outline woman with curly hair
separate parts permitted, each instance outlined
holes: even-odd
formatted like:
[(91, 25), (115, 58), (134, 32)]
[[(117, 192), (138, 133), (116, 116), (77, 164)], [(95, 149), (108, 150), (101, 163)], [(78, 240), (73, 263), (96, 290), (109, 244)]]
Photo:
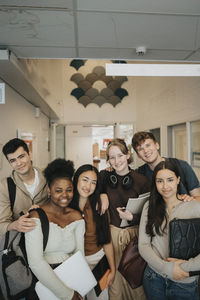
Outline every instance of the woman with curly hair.
[[(32, 211), (30, 215), (36, 222), (36, 226), (32, 231), (25, 233), (26, 250), (30, 267), (35, 276), (40, 282), (54, 293), (57, 298), (65, 300), (73, 299), (74, 300), (82, 299), (78, 292), (71, 289), (60, 280), (55, 273), (52, 268), (60, 264), (69, 258), (74, 253), (79, 250), (80, 250), (84, 256), (84, 240), (85, 226), (83, 218), (79, 212), (69, 207), (69, 205), (73, 197), (73, 188), (72, 179), (74, 172), (73, 162), (62, 159), (57, 159), (48, 164), (44, 172), (47, 183), (47, 190), (49, 198), (49, 201), (41, 207), (46, 214), (49, 222), (49, 235), (46, 248), (43, 252), (43, 238), (40, 220), (36, 211)], [(31, 300), (36, 298), (31, 297)]]

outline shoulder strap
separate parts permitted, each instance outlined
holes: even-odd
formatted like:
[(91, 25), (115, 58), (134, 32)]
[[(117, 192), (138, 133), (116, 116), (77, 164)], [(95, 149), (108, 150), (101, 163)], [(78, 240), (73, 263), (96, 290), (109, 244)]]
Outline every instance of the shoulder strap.
[(16, 185), (11, 177), (7, 177), (7, 182), (9, 195), (11, 208), (11, 211), (13, 211), (14, 204), (15, 200), (16, 192)]
[(9, 231), (7, 231), (5, 235), (5, 239), (4, 248), (3, 247), (4, 250), (8, 248), (9, 236)]
[(45, 250), (48, 240), (49, 232), (49, 222), (47, 216), (45, 212), (42, 208), (35, 208), (37, 209), (33, 209), (30, 211), (34, 210), (37, 211), (38, 214), (41, 222), (41, 226), (43, 235), (43, 250)]

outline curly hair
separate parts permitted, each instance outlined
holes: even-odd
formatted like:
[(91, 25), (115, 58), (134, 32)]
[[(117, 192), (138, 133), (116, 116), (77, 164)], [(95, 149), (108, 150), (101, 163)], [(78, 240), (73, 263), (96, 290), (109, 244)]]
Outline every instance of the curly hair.
[(48, 164), (46, 168), (44, 169), (43, 173), (49, 187), (50, 187), (54, 180), (58, 179), (59, 178), (66, 178), (72, 181), (72, 178), (75, 170), (74, 168), (74, 164), (72, 161), (59, 158), (58, 158)]

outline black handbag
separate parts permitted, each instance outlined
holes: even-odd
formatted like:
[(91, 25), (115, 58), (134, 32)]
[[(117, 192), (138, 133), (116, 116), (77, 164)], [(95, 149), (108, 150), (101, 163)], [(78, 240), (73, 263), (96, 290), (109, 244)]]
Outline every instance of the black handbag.
[(94, 276), (97, 281), (97, 285), (94, 288), (97, 298), (105, 288), (107, 284), (107, 282), (108, 276), (110, 272), (110, 267), (106, 256), (105, 254), (102, 258), (94, 268), (92, 271), (92, 272)]
[(118, 268), (118, 270), (121, 274), (128, 282), (130, 285), (132, 289), (134, 289), (142, 285), (143, 278), (143, 274), (146, 266), (146, 262), (140, 255), (138, 249), (138, 238), (135, 236), (129, 243), (126, 247), (122, 255)]
[[(200, 252), (200, 218), (183, 219), (179, 219), (175, 218), (169, 222), (169, 250), (170, 257), (188, 260), (188, 259), (196, 257)], [(190, 276), (196, 275), (200, 273), (200, 270), (193, 272), (194, 271), (190, 272)]]

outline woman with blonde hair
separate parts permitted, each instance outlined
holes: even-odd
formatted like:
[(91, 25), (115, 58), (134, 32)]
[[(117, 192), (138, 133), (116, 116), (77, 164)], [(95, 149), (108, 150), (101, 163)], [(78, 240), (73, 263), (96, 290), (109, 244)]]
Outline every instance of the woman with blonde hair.
[[(126, 206), (129, 198), (136, 198), (140, 195), (150, 191), (150, 184), (147, 178), (142, 175), (135, 172), (129, 166), (131, 159), (129, 151), (127, 146), (123, 139), (114, 139), (109, 142), (106, 150), (107, 160), (112, 168), (113, 171), (102, 170), (100, 173), (101, 181), (101, 193), (106, 193), (108, 197), (109, 203), (110, 222), (111, 234), (114, 248), (116, 269), (117, 269), (124, 250), (126, 246), (133, 237), (138, 234), (138, 225), (140, 216), (132, 214), (129, 210), (123, 210)], [(115, 280), (111, 286), (110, 285), (109, 292), (110, 300), (130, 300), (134, 299), (138, 300), (145, 299), (143, 288), (132, 289), (129, 284), (121, 275), (117, 270), (116, 272)], [(122, 219), (128, 220), (129, 225), (126, 227), (120, 227)]]

